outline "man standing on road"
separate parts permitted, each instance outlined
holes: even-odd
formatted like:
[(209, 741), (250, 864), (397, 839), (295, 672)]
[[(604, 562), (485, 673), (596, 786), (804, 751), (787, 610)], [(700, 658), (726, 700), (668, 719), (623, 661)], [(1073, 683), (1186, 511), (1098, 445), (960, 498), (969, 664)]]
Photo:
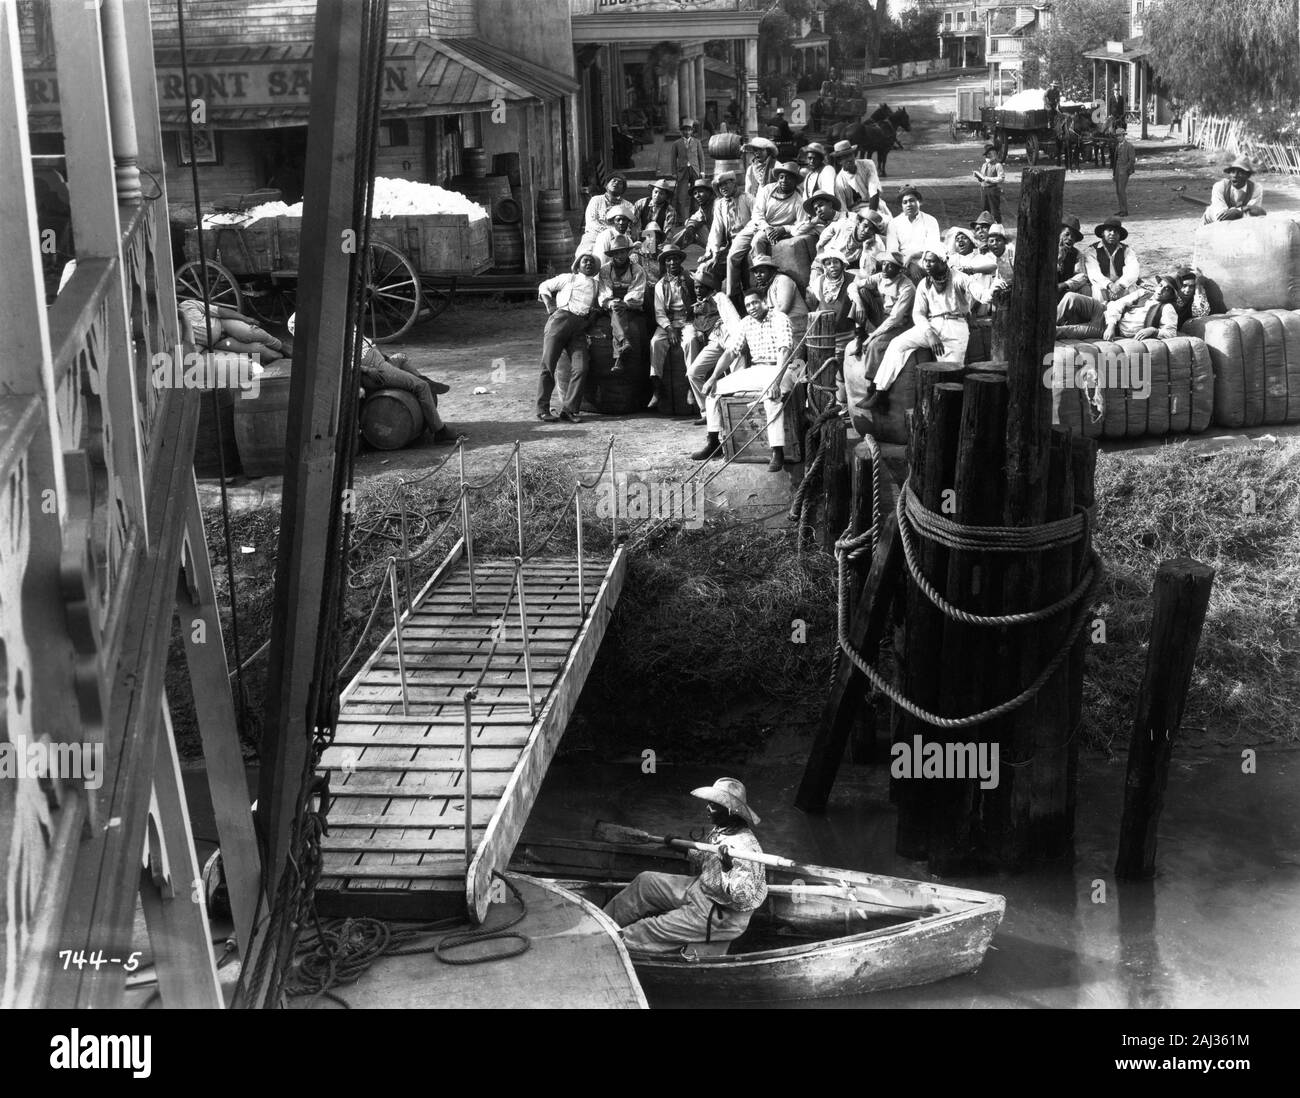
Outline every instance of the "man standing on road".
[(1136, 151), (1123, 128), (1118, 128), (1116, 134), (1116, 141), (1112, 166), (1114, 182), (1119, 205), (1117, 216), (1128, 216), (1127, 199), (1127, 191), (1129, 180), (1135, 169)]
[(1002, 187), (1005, 180), (1005, 171), (994, 145), (990, 144), (985, 146), (983, 164), (973, 173), (981, 188), (982, 209), (989, 213), (993, 222), (1001, 222), (1001, 199)]

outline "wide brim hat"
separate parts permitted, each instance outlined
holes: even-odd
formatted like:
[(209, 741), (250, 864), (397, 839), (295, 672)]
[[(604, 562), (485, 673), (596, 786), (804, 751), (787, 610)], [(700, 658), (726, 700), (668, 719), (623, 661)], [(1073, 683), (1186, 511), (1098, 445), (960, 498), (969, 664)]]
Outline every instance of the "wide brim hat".
[(658, 257), (661, 262), (673, 256), (685, 259), (686, 255), (685, 251), (673, 244), (669, 244), (660, 251)]
[(621, 216), (625, 217), (630, 221), (635, 220), (635, 211), (631, 204), (626, 202), (622, 202), (617, 205), (613, 206), (607, 211), (604, 220), (611, 225), (615, 219)]
[(778, 266), (774, 258), (768, 255), (760, 255), (750, 259), (750, 267), (751, 273), (760, 269), (769, 269), (777, 270)]
[(1062, 219), (1061, 226), (1070, 229), (1076, 241), (1081, 240), (1084, 235), (1082, 231), (1080, 219), (1076, 216), (1069, 216)]
[(712, 786), (700, 787), (692, 790), (690, 795), (725, 808), (732, 815), (745, 820), (752, 825), (757, 825), (761, 820), (748, 804), (745, 787), (738, 779), (724, 777), (717, 780)]
[(632, 240), (626, 234), (616, 234), (604, 247), (605, 254), (622, 250), (631, 250), (633, 246)]
[(787, 161), (776, 165), (771, 171), (774, 176), (782, 174), (786, 174), (792, 176), (797, 181), (802, 180), (803, 174), (796, 162), (792, 161)]
[(775, 156), (779, 150), (777, 145), (772, 141), (766, 138), (760, 137), (753, 137), (742, 145), (742, 151), (747, 149), (764, 151), (770, 155)]
[(1006, 228), (1000, 223), (993, 223), (988, 230), (988, 237), (999, 236), (1006, 240), (1008, 236)]
[(820, 155), (825, 159), (828, 155), (825, 146), (820, 143), (814, 142), (802, 148), (801, 152), (806, 153), (816, 153)]
[(897, 251), (892, 251), (886, 253), (878, 259), (882, 265), (886, 262), (890, 262), (904, 269), (907, 265), (901, 253)]
[(859, 221), (866, 222), (878, 231), (883, 230), (885, 223), (882, 215), (876, 210), (868, 208), (855, 208)]
[(712, 186), (715, 191), (719, 189), (722, 183), (726, 182), (739, 183), (737, 172), (729, 170), (715, 174), (712, 181)]
[(572, 273), (578, 273), (582, 259), (589, 257), (599, 263), (593, 251), (589, 248), (579, 252), (575, 255), (571, 270)]
[(822, 262), (828, 259), (837, 259), (847, 267), (848, 263), (848, 258), (840, 248), (829, 246), (816, 255), (816, 262)]
[(651, 185), (652, 189), (657, 189), (666, 191), (670, 193), (675, 192), (676, 186), (676, 180), (666, 177), (662, 177), (653, 181)]
[(713, 183), (702, 177), (691, 183), (689, 189), (690, 193), (694, 193), (698, 191), (714, 193)]
[(994, 223), (992, 215), (988, 211), (984, 211), (975, 219), (967, 224), (972, 231), (980, 226), (989, 226)]
[(718, 278), (711, 270), (702, 267), (696, 271), (693, 275), (694, 280), (700, 288), (707, 288), (715, 291), (721, 289), (721, 284)]
[(1238, 156), (1229, 164), (1224, 169), (1225, 174), (1234, 169), (1244, 170), (1248, 175), (1253, 173), (1254, 169), (1249, 159), (1243, 156)]
[(842, 159), (856, 156), (857, 150), (855, 146), (850, 142), (846, 140), (839, 140), (835, 144), (829, 154), (831, 159)]
[(1127, 239), (1128, 231), (1122, 224), (1120, 218), (1116, 217), (1109, 217), (1094, 228), (1094, 235), (1099, 238), (1103, 236), (1104, 229), (1111, 228), (1117, 229), (1121, 240)]
[(821, 191), (809, 196), (803, 203), (803, 209), (805, 213), (812, 213), (814, 204), (819, 201), (827, 201), (831, 203), (834, 210), (838, 212), (842, 209), (842, 204), (839, 197), (829, 192)]

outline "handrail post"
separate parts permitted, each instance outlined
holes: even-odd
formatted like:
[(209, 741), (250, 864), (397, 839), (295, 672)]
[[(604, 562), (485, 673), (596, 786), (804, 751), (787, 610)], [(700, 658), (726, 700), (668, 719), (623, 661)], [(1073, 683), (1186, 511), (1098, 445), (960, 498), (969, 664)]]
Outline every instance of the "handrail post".
[(580, 617), (585, 615), (584, 550), (581, 493), (581, 486), (580, 484), (574, 495), (577, 554), (578, 597)]
[(617, 519), (618, 501), (616, 477), (616, 464), (613, 446), (615, 436), (611, 435), (608, 452), (609, 460), (609, 471), (611, 495), (611, 531), (613, 544), (616, 548), (618, 541), (618, 524)]
[(514, 446), (514, 456), (516, 488), (516, 511), (518, 546), (519, 556), (524, 556), (524, 540), (523, 517), (521, 455), (520, 442), (516, 440)]
[(467, 874), (472, 862), (474, 846), (473, 833), (473, 783), (472, 772), (473, 722), (472, 715), (475, 690), (467, 690), (464, 700), (464, 741), (465, 763), (465, 799), (464, 820), (465, 838), (464, 843), (466, 868)]
[(519, 599), (519, 609), (523, 648), (526, 682), (530, 720), (536, 720), (536, 709), (533, 691), (533, 678), (531, 665), (530, 642), (528, 630), (526, 601), (522, 570), (523, 566), (522, 557), (516, 557), (516, 576)]
[(410, 568), (410, 556), (408, 526), (408, 515), (406, 503), (405, 483), (404, 479), (399, 479), (398, 486), (399, 501), (401, 520), (401, 541), (403, 561), (404, 582), (407, 608), (413, 608), (413, 592)]
[(398, 592), (396, 559), (390, 556), (388, 566), (388, 578), (394, 614), (394, 627), (398, 659), (402, 698), (403, 715), (409, 715), (409, 706), (408, 689), (404, 653), (401, 617)]
[(461, 504), (462, 538), (465, 544), (465, 551), (470, 582), (471, 615), (477, 615), (477, 609), (473, 542), (466, 481), (464, 441), (463, 435), (458, 441)]

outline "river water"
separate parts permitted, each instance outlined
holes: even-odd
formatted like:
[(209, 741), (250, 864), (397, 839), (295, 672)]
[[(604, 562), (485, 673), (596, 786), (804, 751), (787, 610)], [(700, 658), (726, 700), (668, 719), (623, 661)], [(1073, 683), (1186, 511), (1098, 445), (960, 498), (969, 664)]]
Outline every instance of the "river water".
[[(1124, 763), (1085, 757), (1081, 765), (1074, 867), (1021, 874), (953, 878), (948, 882), (1005, 895), (1008, 910), (980, 971), (931, 985), (802, 1006), (909, 1007), (1300, 1007), (1300, 752), (1260, 751), (1254, 774), (1244, 774), (1239, 753), (1221, 753), (1174, 759), (1160, 825), (1155, 880), (1118, 883), (1113, 876), (1125, 773)], [(803, 762), (737, 767), (725, 772), (746, 782), (751, 804), (763, 819), (757, 833), (766, 850), (798, 860), (933, 881), (923, 865), (894, 855), (894, 821), (885, 766), (844, 766), (825, 815), (807, 816), (792, 806)], [(704, 805), (688, 792), (723, 775), (715, 770), (661, 765), (650, 775), (638, 766), (558, 762), (547, 775), (524, 838), (587, 838), (596, 820), (618, 822), (656, 833), (682, 833), (705, 824)]]

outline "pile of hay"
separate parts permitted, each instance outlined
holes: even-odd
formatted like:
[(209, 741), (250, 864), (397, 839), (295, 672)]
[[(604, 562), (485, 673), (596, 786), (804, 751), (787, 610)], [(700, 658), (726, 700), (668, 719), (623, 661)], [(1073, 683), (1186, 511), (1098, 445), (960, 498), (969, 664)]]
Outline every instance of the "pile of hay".
[(1188, 444), (1098, 458), (1096, 546), (1106, 562), (1107, 576), (1095, 613), (1106, 623), (1106, 644), (1089, 647), (1085, 685), (1085, 743), (1100, 747), (1126, 743), (1144, 671), (1155, 570), (1162, 560), (1187, 555), (1214, 567), (1216, 574), (1183, 722), (1183, 742), (1193, 745), (1295, 742), (1300, 704), (1300, 439), (1198, 455)]

